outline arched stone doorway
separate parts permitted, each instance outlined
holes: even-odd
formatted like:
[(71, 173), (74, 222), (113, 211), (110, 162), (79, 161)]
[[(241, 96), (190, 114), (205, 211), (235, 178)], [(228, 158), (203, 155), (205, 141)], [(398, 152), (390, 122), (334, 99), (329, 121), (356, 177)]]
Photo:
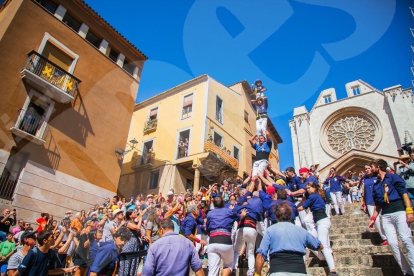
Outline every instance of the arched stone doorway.
[(349, 170), (354, 171), (357, 175), (364, 167), (364, 165), (371, 163), (373, 160), (381, 158), (387, 161), (390, 167), (392, 167), (392, 164), (398, 160), (398, 156), (391, 156), (374, 153), (361, 150), (356, 150), (354, 149), (344, 154), (334, 161), (319, 170), (319, 175), (321, 181), (325, 180), (328, 174), (331, 167), (335, 167), (338, 175), (346, 175)]

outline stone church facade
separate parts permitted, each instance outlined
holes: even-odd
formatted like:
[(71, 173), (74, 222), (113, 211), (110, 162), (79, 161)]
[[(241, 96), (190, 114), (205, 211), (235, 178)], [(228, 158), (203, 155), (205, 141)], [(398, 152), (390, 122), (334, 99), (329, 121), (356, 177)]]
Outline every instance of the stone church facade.
[(347, 97), (343, 99), (337, 99), (335, 88), (330, 88), (322, 91), (312, 109), (308, 111), (305, 106), (294, 108), (293, 117), (290, 121), (290, 125), (295, 167), (297, 169), (304, 166), (317, 165), (321, 177), (325, 177), (332, 166), (336, 167), (339, 174), (343, 174), (349, 170), (356, 172), (360, 171), (364, 165), (377, 158), (386, 159), (391, 166), (398, 158), (398, 151), (404, 143), (413, 142), (414, 130), (414, 97), (411, 89), (405, 89), (398, 85), (387, 88), (380, 91), (362, 80), (357, 80), (346, 84)]

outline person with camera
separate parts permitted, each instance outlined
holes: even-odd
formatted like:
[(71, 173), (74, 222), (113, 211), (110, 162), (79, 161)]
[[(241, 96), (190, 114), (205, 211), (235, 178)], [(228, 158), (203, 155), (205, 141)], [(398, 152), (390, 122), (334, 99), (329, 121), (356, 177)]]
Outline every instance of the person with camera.
[(394, 163), (394, 168), (397, 174), (398, 174), (403, 178), (406, 183), (407, 191), (408, 191), (408, 195), (412, 203), (414, 202), (414, 152), (410, 152), (410, 154), (408, 155), (402, 155), (398, 161)]
[(15, 225), (16, 221), (16, 211), (15, 209), (11, 212), (8, 208), (4, 209), (3, 214), (4, 215), (0, 216), (0, 241), (5, 241), (8, 234), (11, 226)]

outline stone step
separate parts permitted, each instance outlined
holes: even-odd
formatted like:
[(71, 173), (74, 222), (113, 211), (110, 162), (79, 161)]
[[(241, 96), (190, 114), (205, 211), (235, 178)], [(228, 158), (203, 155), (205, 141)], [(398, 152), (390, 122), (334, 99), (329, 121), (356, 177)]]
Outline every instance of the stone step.
[(333, 240), (332, 243), (332, 247), (335, 251), (335, 248), (344, 247), (356, 247), (366, 245), (373, 245), (372, 241), (369, 239), (347, 239), (343, 240)]
[(392, 254), (380, 254), (376, 255), (370, 255), (338, 256), (335, 257), (335, 263), (338, 267), (344, 267), (355, 266), (362, 267), (360, 266), (373, 267), (379, 267), (383, 268), (388, 267), (395, 267), (399, 268), (398, 264)]
[(336, 223), (346, 221), (346, 222), (363, 221), (369, 221), (369, 217), (365, 215), (361, 216), (351, 215), (346, 215), (342, 216), (337, 216), (331, 217), (331, 221), (332, 223)]
[[(362, 255), (336, 256), (334, 257), (335, 263), (336, 268), (345, 268), (350, 266), (367, 267), (378, 267), (385, 268), (398, 267), (398, 264), (392, 254), (378, 254), (374, 255)], [(327, 267), (326, 261), (321, 261), (316, 257), (309, 257), (308, 263), (308, 267)]]
[(338, 234), (330, 235), (330, 240), (332, 241), (336, 240), (351, 239), (368, 239), (372, 240), (379, 241), (381, 240), (380, 236), (378, 232), (373, 232), (365, 231), (367, 232), (348, 234)]
[(345, 221), (336, 222), (332, 223), (332, 228), (345, 228), (349, 227), (364, 226), (368, 227), (369, 221), (370, 220), (359, 220), (355, 221), (351, 220), (343, 220)]
[[(377, 267), (373, 268), (354, 266), (355, 267), (339, 268), (337, 270), (338, 275), (343, 276), (399, 276), (403, 275), (399, 267), (381, 268)], [(307, 269), (307, 274), (313, 276), (327, 276), (329, 271), (326, 268), (316, 267)]]
[(346, 227), (337, 227), (333, 226), (331, 229), (330, 233), (331, 235), (342, 234), (351, 234), (360, 233), (368, 231), (368, 225), (364, 226), (357, 226), (357, 227), (350, 225), (352, 226)]
[(389, 246), (364, 245), (361, 245), (357, 246), (337, 246), (333, 247), (333, 252), (334, 256), (339, 255), (339, 256), (348, 255), (365, 255), (370, 254), (368, 255), (379, 254), (392, 254), (392, 252)]

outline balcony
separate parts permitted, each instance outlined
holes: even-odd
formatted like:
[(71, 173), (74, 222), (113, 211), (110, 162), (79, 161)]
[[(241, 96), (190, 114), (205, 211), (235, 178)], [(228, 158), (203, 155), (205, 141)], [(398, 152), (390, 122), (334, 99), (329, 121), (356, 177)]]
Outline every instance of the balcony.
[(132, 157), (131, 164), (131, 168), (135, 170), (151, 168), (153, 165), (155, 158), (155, 153), (151, 152), (147, 152), (149, 153), (145, 153), (142, 155), (137, 155)]
[(237, 170), (239, 165), (238, 160), (229, 154), (218, 146), (212, 141), (206, 141), (204, 145), (204, 149), (206, 152), (213, 153), (215, 156), (234, 169)]
[(50, 61), (35, 51), (33, 51), (28, 54), (28, 59), (25, 67), (21, 72), (22, 79), (30, 85), (56, 101), (62, 103), (67, 103), (73, 100), (74, 96), (79, 84), (81, 81), (54, 63)]
[(45, 139), (44, 139), (47, 127), (47, 122), (42, 119), (44, 118), (31, 110), (27, 110), (21, 109), (20, 113), (15, 125), (11, 129), (12, 133), (21, 138), (26, 139), (39, 145), (45, 143)]
[(145, 133), (143, 134), (147, 134), (156, 130), (157, 126), (157, 119), (151, 119), (153, 120), (148, 120), (145, 124), (143, 132)]

